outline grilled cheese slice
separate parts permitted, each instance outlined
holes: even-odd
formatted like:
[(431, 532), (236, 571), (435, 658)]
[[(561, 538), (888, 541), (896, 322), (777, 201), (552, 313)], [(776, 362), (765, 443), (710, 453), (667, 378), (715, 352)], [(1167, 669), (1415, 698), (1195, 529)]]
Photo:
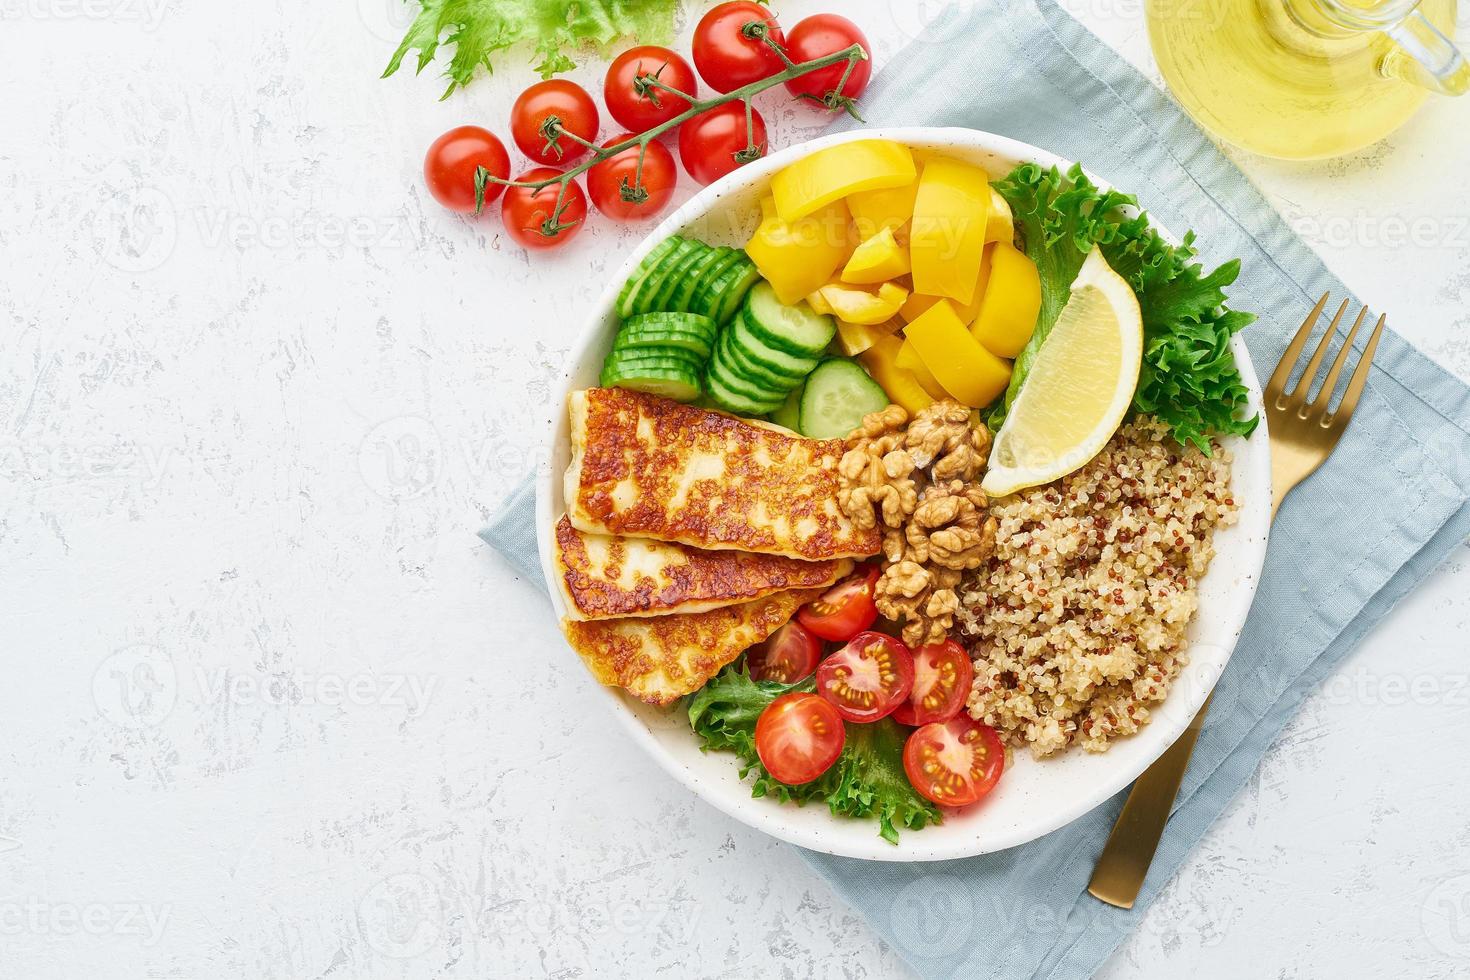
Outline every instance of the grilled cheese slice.
[(571, 620), (595, 620), (631, 616), (652, 616), (702, 612), (755, 599), (788, 589), (822, 587), (833, 584), (850, 570), (851, 562), (843, 559), (811, 563), (786, 557), (729, 551), (708, 551), (672, 543), (580, 532), (564, 516), (555, 527), (555, 538), (561, 588)]
[(563, 620), (563, 629), (571, 646), (582, 658), (596, 679), (606, 685), (624, 688), (640, 700), (654, 705), (665, 706), (697, 690), (745, 649), (761, 641), (790, 620), (799, 607), (821, 594), (821, 588), (785, 591), (756, 600), (703, 612), (652, 617), (634, 617), (588, 622)]
[(621, 388), (594, 388), (572, 393), (569, 403), (572, 459), (564, 479), (569, 522), (580, 531), (674, 542), (709, 550), (739, 550), (815, 561), (877, 554), (881, 541), (877, 529), (858, 529), (839, 507), (837, 465), (845, 449), (843, 440), (807, 440), (774, 426), (755, 424), (720, 413)]

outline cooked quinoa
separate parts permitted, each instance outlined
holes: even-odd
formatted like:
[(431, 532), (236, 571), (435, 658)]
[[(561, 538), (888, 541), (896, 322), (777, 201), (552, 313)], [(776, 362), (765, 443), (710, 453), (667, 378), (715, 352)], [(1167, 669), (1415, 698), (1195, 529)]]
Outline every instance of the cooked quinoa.
[(1212, 458), (1175, 442), (1161, 423), (1142, 418), (1123, 427), (1099, 456), (1080, 470), (1058, 482), (994, 501), (991, 512), (1000, 522), (993, 558), (963, 584), (958, 621), (975, 661), (975, 680), (969, 703), (970, 715), (995, 727), (1011, 745), (1029, 744), (1034, 756), (1044, 757), (1077, 742), (1090, 751), (1105, 751), (1114, 737), (1132, 734), (1148, 721), (1150, 704), (1161, 702), (1187, 659), (1185, 630), (1197, 604), (1196, 586), (1214, 554), (1214, 528), (1234, 522), (1238, 511), (1229, 486), (1230, 456), (1217, 447)]

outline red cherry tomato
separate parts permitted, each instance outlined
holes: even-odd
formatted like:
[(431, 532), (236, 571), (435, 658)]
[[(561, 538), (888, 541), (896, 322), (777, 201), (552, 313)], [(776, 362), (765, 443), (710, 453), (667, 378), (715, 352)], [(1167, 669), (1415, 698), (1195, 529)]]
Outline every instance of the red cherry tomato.
[(878, 566), (865, 566), (832, 587), (820, 597), (800, 609), (797, 615), (801, 624), (818, 637), (835, 642), (846, 642), (872, 625), (878, 614), (874, 598), (874, 590), (880, 574)]
[[(751, 108), (753, 139), (747, 137), (745, 106), (739, 103), (728, 103), (703, 112), (679, 126), (679, 155), (686, 170), (699, 184), (709, 184), (747, 163), (764, 156), (767, 148), (765, 123), (759, 112)], [(753, 153), (749, 148), (753, 142), (755, 149)]]
[(950, 720), (959, 713), (968, 698), (973, 680), (973, 665), (967, 652), (958, 642), (946, 640), (941, 643), (924, 645), (914, 651), (915, 676), (910, 698), (895, 710), (892, 717), (902, 725), (917, 726)]
[[(669, 150), (655, 139), (648, 144), (639, 175), (639, 151), (636, 145), (592, 166), (587, 173), (587, 190), (594, 206), (602, 213), (616, 220), (638, 220), (656, 215), (670, 202), (677, 180), (677, 167)], [(624, 133), (602, 144), (608, 148), (633, 138), (634, 134)]]
[[(502, 220), (509, 236), (524, 247), (531, 249), (547, 249), (564, 245), (579, 232), (585, 223), (587, 208), (586, 196), (574, 179), (567, 187), (560, 214), (554, 214), (560, 186), (554, 183), (538, 190), (508, 186), (502, 206)], [(545, 167), (533, 169), (517, 177), (516, 181), (538, 181), (558, 176), (562, 171)]]
[(548, 165), (564, 165), (574, 161), (588, 151), (585, 146), (564, 134), (554, 139), (546, 130), (547, 120), (554, 117), (565, 131), (589, 142), (595, 141), (599, 126), (598, 110), (590, 95), (579, 85), (561, 78), (535, 83), (520, 94), (512, 108), (511, 129), (513, 140), (522, 153), (535, 162)]
[(812, 674), (816, 669), (822, 653), (822, 642), (798, 622), (792, 621), (779, 629), (762, 643), (746, 652), (746, 667), (751, 677), (757, 680), (768, 680), (791, 684)]
[(1005, 761), (1004, 746), (994, 729), (961, 715), (946, 722), (927, 724), (910, 734), (904, 750), (904, 767), (910, 783), (923, 796), (941, 806), (960, 807), (975, 803), (991, 791), (1003, 772)]
[[(476, 209), (475, 174), (477, 168), (482, 166), (495, 176), (505, 180), (509, 174), (509, 158), (502, 140), (479, 126), (466, 125), (449, 130), (431, 144), (424, 161), (424, 178), (431, 195), (444, 207), (456, 212), (474, 213)], [(484, 199), (487, 205), (502, 193), (502, 185), (487, 182)]]
[[(778, 45), (784, 46), (785, 40), (775, 16), (764, 5), (743, 1), (720, 3), (705, 14), (696, 28), (693, 39), (693, 58), (700, 75), (716, 91), (725, 93), (780, 72), (786, 67), (781, 56), (757, 34), (762, 30)], [(763, 25), (755, 29), (749, 25)]]
[(697, 95), (697, 85), (693, 69), (685, 59), (670, 49), (656, 46), (636, 46), (620, 54), (610, 65), (604, 84), (604, 100), (610, 114), (620, 125), (638, 134), (677, 116), (690, 106), (688, 100), (640, 80), (648, 76), (662, 84), (692, 97)]
[(761, 762), (774, 778), (790, 786), (811, 781), (824, 773), (839, 758), (845, 743), (845, 729), (841, 718), (831, 704), (811, 693), (790, 693), (777, 698), (762, 711), (755, 726), (755, 747)]
[[(868, 58), (854, 63), (845, 83), (842, 79), (848, 64), (843, 61), (789, 80), (785, 84), (789, 92), (800, 98), (814, 99), (833, 109), (843, 108), (842, 99), (855, 100), (865, 91), (872, 73), (871, 46), (862, 31), (850, 20), (837, 14), (818, 14), (802, 20), (790, 31), (787, 40), (787, 49), (792, 61), (800, 63), (834, 53), (859, 43), (868, 54)], [(840, 95), (834, 94), (841, 84)]]
[(874, 722), (890, 714), (910, 696), (914, 677), (913, 655), (901, 640), (876, 632), (865, 632), (857, 635), (842, 648), (822, 661), (816, 672), (817, 693), (833, 705), (844, 719), (855, 722)]

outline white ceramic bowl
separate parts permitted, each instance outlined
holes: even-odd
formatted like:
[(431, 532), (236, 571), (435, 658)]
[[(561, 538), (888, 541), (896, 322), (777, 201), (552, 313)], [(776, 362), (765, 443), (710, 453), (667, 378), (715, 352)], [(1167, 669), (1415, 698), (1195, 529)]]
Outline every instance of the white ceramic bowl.
[[(947, 815), (942, 825), (903, 833), (898, 845), (880, 839), (876, 822), (834, 817), (820, 802), (801, 807), (751, 797), (730, 753), (702, 753), (682, 710), (652, 708), (615, 689), (605, 689), (614, 716), (644, 750), (684, 785), (727, 815), (777, 838), (814, 850), (863, 859), (917, 861), (960, 858), (1012, 847), (1048, 833), (1081, 816), (1128, 785), (1178, 737), (1201, 706), (1227, 662), (1246, 619), (1265, 554), (1270, 512), (1269, 447), (1263, 425), (1250, 440), (1232, 439), (1234, 490), (1242, 506), (1239, 523), (1216, 534), (1217, 556), (1201, 584), (1198, 610), (1190, 627), (1190, 662), (1139, 734), (1116, 741), (1108, 752), (1097, 755), (1076, 749), (1039, 762), (1021, 748), (992, 795), (972, 808)], [(897, 128), (854, 131), (793, 146), (747, 166), (701, 192), (661, 223), (613, 274), (570, 357), (539, 478), (537, 508), (538, 538), (542, 565), (558, 618), (564, 614), (553, 556), (551, 527), (564, 511), (562, 477), (569, 455), (565, 394), (595, 384), (618, 325), (612, 306), (619, 288), (641, 258), (658, 242), (677, 232), (718, 244), (742, 245), (755, 226), (759, 199), (773, 174), (795, 159), (821, 147), (855, 139), (886, 138), (976, 163), (997, 178), (1024, 161), (1065, 168), (1071, 164), (1037, 148), (995, 135), (966, 129)], [(1233, 348), (1255, 410), (1260, 408), (1260, 388), (1243, 342), (1237, 336)]]

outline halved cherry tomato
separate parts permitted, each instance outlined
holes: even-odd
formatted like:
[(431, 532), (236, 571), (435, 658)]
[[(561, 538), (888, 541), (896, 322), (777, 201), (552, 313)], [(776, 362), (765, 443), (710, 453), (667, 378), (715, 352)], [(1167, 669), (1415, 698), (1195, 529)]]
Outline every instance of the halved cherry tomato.
[(836, 14), (818, 14), (802, 19), (790, 32), (787, 39), (787, 51), (794, 62), (801, 63), (838, 52), (859, 43), (868, 54), (867, 59), (854, 62), (851, 71), (847, 71), (847, 63), (843, 61), (789, 80), (784, 84), (794, 96), (815, 101), (834, 109), (842, 109), (845, 100), (853, 100), (859, 97), (867, 87), (872, 71), (872, 48), (863, 32), (851, 20)]
[(769, 680), (789, 684), (805, 678), (815, 671), (822, 654), (822, 642), (794, 619), (779, 629), (762, 643), (746, 652), (746, 667), (751, 677), (757, 680)]
[(755, 747), (761, 762), (774, 778), (790, 786), (811, 781), (824, 773), (839, 757), (845, 744), (845, 730), (841, 717), (831, 704), (811, 693), (790, 693), (777, 698), (763, 710), (755, 725)]
[[(526, 248), (539, 249), (554, 248), (565, 244), (578, 233), (585, 224), (587, 201), (581, 188), (574, 179), (568, 185), (560, 213), (555, 214), (560, 185), (553, 183), (537, 190), (519, 187), (507, 187), (502, 207), (502, 218), (505, 229), (511, 238)], [(563, 172), (552, 168), (536, 168), (516, 177), (517, 182), (531, 182), (555, 177)]]
[(618, 56), (609, 67), (604, 84), (604, 100), (611, 115), (622, 126), (636, 133), (640, 133), (677, 116), (689, 107), (689, 101), (662, 88), (648, 83), (648, 76), (662, 85), (693, 97), (698, 93), (693, 69), (683, 57), (668, 48), (645, 45), (631, 48)]
[[(427, 153), (424, 163), (424, 177), (431, 195), (444, 207), (460, 213), (474, 213), (476, 209), (475, 172), (481, 166), (502, 180), (509, 176), (509, 158), (504, 145), (497, 136), (478, 126), (466, 125), (449, 130), (434, 141)], [(487, 182), (483, 202), (487, 205), (501, 194), (503, 185)]]
[(852, 638), (845, 646), (822, 661), (816, 672), (817, 692), (833, 705), (844, 719), (860, 723), (876, 721), (888, 715), (908, 699), (912, 688), (914, 673), (912, 654), (901, 640), (876, 632), (863, 632)]
[(945, 722), (927, 724), (915, 730), (909, 737), (904, 750), (904, 767), (910, 782), (921, 795), (941, 806), (960, 807), (975, 803), (991, 791), (1004, 770), (1004, 746), (993, 728), (962, 715)]
[(680, 124), (678, 144), (680, 158), (687, 172), (699, 183), (707, 185), (741, 166), (765, 155), (767, 148), (767, 135), (764, 120), (758, 111), (751, 109), (751, 125), (747, 129), (745, 105), (733, 101), (705, 111)]
[(563, 130), (589, 142), (595, 141), (599, 126), (599, 115), (595, 103), (585, 89), (575, 83), (562, 79), (552, 79), (534, 84), (521, 93), (513, 105), (511, 117), (511, 131), (514, 142), (525, 155), (537, 163), (549, 165), (564, 165), (576, 160), (588, 151), (585, 145), (565, 135), (554, 138), (545, 129), (548, 119), (554, 116)]
[(798, 618), (802, 625), (818, 637), (835, 642), (845, 642), (870, 627), (878, 616), (873, 593), (881, 572), (876, 565), (860, 567), (853, 575), (832, 586), (828, 591), (799, 610)]
[(718, 92), (727, 93), (748, 84), (781, 72), (785, 65), (780, 55), (770, 44), (758, 37), (749, 25), (760, 24), (767, 35), (777, 46), (784, 46), (784, 38), (776, 18), (767, 8), (747, 0), (735, 0), (716, 5), (703, 16), (695, 30), (692, 44), (694, 61), (701, 77)]
[(893, 719), (904, 725), (917, 726), (950, 720), (960, 712), (968, 698), (973, 680), (973, 666), (969, 655), (960, 644), (952, 640), (946, 640), (941, 643), (924, 645), (914, 651), (915, 677), (909, 700), (893, 712)]
[[(595, 207), (602, 213), (617, 220), (640, 220), (657, 214), (669, 203), (677, 182), (677, 167), (670, 151), (660, 141), (652, 140), (648, 145), (639, 174), (639, 149), (635, 146), (594, 164), (587, 172), (587, 191)], [(634, 134), (624, 133), (604, 143), (603, 147), (611, 147), (632, 139)]]

